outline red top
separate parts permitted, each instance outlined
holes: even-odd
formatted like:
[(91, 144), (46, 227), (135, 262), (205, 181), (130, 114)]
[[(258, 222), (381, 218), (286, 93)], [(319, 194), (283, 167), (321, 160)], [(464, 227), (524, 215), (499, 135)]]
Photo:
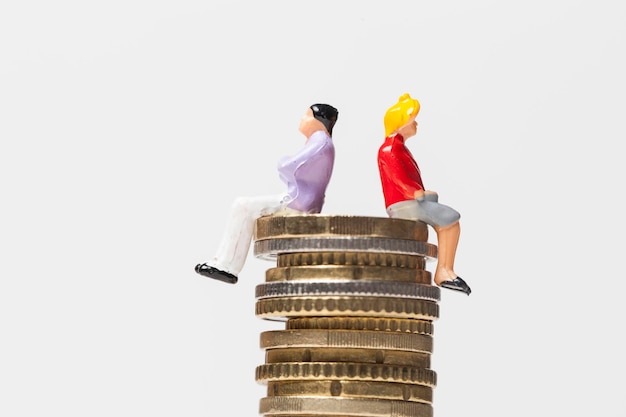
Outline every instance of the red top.
[(409, 149), (405, 146), (404, 139), (399, 133), (386, 138), (378, 153), (378, 163), (383, 192), (385, 200), (385, 206), (387, 207), (398, 202), (409, 200), (413, 200), (415, 191), (425, 190), (421, 177), (420, 170)]

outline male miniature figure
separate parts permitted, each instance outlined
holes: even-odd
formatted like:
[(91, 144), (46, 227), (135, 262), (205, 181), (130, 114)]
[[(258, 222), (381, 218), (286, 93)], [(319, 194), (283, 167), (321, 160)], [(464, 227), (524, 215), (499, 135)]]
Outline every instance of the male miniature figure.
[(243, 268), (251, 243), (255, 222), (258, 217), (284, 212), (285, 214), (320, 213), (324, 203), (325, 193), (333, 171), (335, 151), (332, 139), (332, 131), (338, 117), (338, 110), (329, 104), (312, 104), (300, 121), (299, 130), (306, 138), (304, 147), (295, 154), (281, 158), (278, 162), (279, 177), (285, 184), (287, 188), (286, 192), (274, 196), (252, 197), (239, 197), (233, 202), (227, 227), (215, 257), (208, 263), (199, 264), (194, 268), (198, 274), (232, 284), (238, 282), (238, 275)]
[(434, 279), (435, 284), (441, 287), (463, 292), (469, 295), (471, 290), (467, 283), (454, 272), (454, 261), (460, 233), (460, 214), (452, 208), (438, 202), (438, 195), (435, 191), (425, 190), (418, 165), (409, 150), (405, 145), (405, 141), (417, 133), (417, 123), (415, 119), (420, 109), (420, 104), (407, 93), (399, 98), (398, 102), (387, 110), (384, 120), (386, 138), (378, 153), (378, 164), (388, 217), (410, 219), (423, 222), (433, 227), (437, 235), (438, 247), (438, 259)]

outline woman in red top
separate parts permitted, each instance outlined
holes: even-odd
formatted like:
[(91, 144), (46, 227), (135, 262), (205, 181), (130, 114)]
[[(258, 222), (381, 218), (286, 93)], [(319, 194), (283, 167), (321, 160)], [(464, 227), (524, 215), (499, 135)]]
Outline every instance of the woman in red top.
[(460, 233), (460, 214), (452, 208), (438, 202), (438, 193), (425, 189), (419, 168), (409, 149), (405, 145), (405, 141), (416, 134), (418, 124), (415, 120), (420, 108), (419, 102), (405, 93), (399, 98), (398, 103), (388, 109), (384, 118), (386, 138), (378, 153), (378, 166), (388, 215), (393, 218), (401, 218), (417, 220), (428, 224), (437, 232), (438, 250), (438, 260), (434, 278), (435, 284), (442, 287), (471, 294), (471, 290), (467, 283), (454, 272), (454, 261)]

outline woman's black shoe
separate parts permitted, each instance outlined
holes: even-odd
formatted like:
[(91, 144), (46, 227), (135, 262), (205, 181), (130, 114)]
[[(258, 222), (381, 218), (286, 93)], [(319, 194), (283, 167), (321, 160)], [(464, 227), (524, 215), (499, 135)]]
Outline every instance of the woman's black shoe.
[(454, 280), (450, 281), (444, 281), (439, 284), (441, 287), (453, 290), (464, 292), (468, 295), (470, 295), (471, 291), (471, 289), (465, 281), (460, 277), (456, 277)]

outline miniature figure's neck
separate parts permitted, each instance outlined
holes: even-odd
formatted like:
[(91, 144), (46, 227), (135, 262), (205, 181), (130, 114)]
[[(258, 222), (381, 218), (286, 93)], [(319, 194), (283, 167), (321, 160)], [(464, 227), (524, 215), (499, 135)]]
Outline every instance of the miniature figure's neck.
[(310, 137), (318, 131), (322, 131), (329, 136), (330, 136), (327, 130), (325, 125), (320, 121), (311, 117), (305, 123), (301, 123), (299, 129), (301, 133), (308, 138)]
[(331, 137), (325, 129), (316, 129), (318, 130), (313, 130), (310, 134), (306, 135), (307, 137), (306, 142), (307, 142), (313, 138), (315, 137), (322, 136), (326, 136)]
[(405, 138), (404, 137), (401, 133), (397, 132), (389, 136), (392, 138), (401, 141), (403, 143), (405, 142)]

